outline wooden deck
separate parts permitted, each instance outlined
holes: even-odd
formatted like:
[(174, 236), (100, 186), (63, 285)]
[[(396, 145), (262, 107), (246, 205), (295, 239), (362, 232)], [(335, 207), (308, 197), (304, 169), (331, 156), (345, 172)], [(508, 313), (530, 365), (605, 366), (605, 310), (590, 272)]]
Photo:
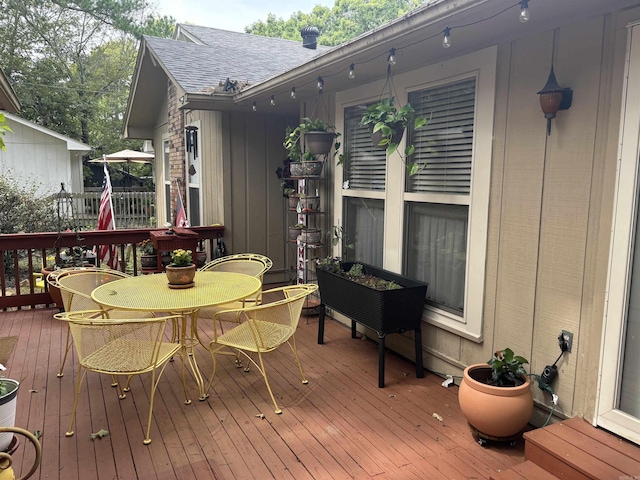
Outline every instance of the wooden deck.
[[(184, 406), (179, 376), (180, 360), (169, 365), (159, 385), (149, 447), (142, 444), (148, 402), (149, 376), (135, 379), (127, 399), (119, 400), (107, 377), (89, 373), (82, 389), (74, 437), (65, 438), (72, 408), (76, 358), (67, 362), (64, 378), (57, 378), (67, 326), (51, 318), (56, 309), (34, 309), (0, 313), (0, 336), (19, 336), (5, 374), (21, 381), (16, 425), (42, 434), (43, 457), (41, 467), (32, 478), (53, 479), (296, 479), (485, 479), (524, 460), (523, 442), (514, 447), (495, 445), (483, 448), (474, 441), (457, 404), (457, 387), (442, 388), (442, 379), (427, 371), (424, 379), (415, 379), (415, 365), (392, 354), (387, 355), (386, 388), (377, 389), (377, 343), (351, 339), (349, 330), (335, 321), (327, 320), (324, 345), (317, 345), (317, 317), (302, 318), (297, 337), (300, 357), (310, 382), (303, 386), (290, 352), (285, 348), (272, 354), (268, 360), (271, 384), (284, 413), (276, 416), (261, 377), (235, 368), (230, 360), (221, 362), (214, 390), (207, 401), (199, 402), (194, 381), (187, 380), (194, 403)], [(32, 462), (32, 452), (23, 442), (14, 456), (16, 474)], [(211, 360), (206, 349), (198, 348), (197, 359), (205, 376), (211, 372)], [(103, 429), (110, 431), (106, 438), (92, 440), (90, 434)]]

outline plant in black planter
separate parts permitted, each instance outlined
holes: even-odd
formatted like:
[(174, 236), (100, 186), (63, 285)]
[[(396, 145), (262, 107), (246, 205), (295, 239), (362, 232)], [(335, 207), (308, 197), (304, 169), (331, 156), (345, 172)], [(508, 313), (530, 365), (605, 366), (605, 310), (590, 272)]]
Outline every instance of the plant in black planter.
[[(399, 109), (394, 105), (395, 97), (392, 96), (383, 98), (376, 103), (370, 105), (361, 119), (360, 125), (369, 127), (371, 133), (374, 146), (386, 149), (386, 153), (387, 157), (397, 150), (398, 145), (407, 127), (413, 124), (413, 128), (417, 129), (427, 124), (427, 120), (423, 117), (415, 115), (415, 109), (408, 103)], [(407, 145), (405, 149), (403, 161), (407, 164), (409, 175), (413, 175), (419, 171), (420, 165), (416, 163), (409, 162), (407, 159), (414, 154), (416, 148), (412, 145)]]
[(388, 333), (402, 332), (414, 329), (416, 366), (416, 377), (423, 378), (421, 324), (427, 284), (364, 263), (342, 262), (337, 258), (330, 257), (316, 261), (316, 272), (321, 298), (319, 309), (318, 343), (324, 343), (324, 327), (325, 307), (328, 307), (352, 319), (352, 338), (356, 338), (356, 322), (377, 332), (379, 343), (379, 360), (378, 387), (384, 387), (384, 364), (385, 338)]
[(487, 440), (508, 440), (515, 443), (516, 435), (527, 425), (533, 410), (533, 400), (530, 387), (531, 382), (523, 366), (529, 362), (523, 357), (515, 355), (509, 347), (496, 351), (487, 363), (471, 365), (465, 368), (458, 395), (460, 408), (470, 424), (473, 435), (481, 445), (486, 444)]

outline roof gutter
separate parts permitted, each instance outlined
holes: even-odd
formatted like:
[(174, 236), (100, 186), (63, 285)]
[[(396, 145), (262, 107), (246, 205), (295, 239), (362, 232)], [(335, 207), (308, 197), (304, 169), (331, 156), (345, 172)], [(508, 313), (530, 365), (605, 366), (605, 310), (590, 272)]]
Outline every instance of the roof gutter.
[(380, 44), (394, 40), (414, 31), (435, 24), (467, 10), (487, 3), (491, 0), (439, 0), (412, 11), (382, 26), (372, 30), (301, 65), (258, 84), (249, 87), (236, 95), (234, 100), (238, 103), (249, 101), (256, 97), (264, 94), (288, 82), (299, 80), (301, 76), (311, 75), (318, 70), (336, 66), (342, 66), (349, 61), (350, 57), (356, 54), (361, 54), (379, 48)]

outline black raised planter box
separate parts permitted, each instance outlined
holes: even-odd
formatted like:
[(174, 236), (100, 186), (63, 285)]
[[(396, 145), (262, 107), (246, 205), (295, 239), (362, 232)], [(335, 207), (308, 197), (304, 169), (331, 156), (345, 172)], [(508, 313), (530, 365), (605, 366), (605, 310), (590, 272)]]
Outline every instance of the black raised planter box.
[[(414, 330), (415, 342), (416, 374), (417, 378), (423, 378), (421, 324), (422, 315), (427, 288), (427, 284), (366, 264), (362, 264), (364, 273), (395, 282), (405, 288), (381, 291), (357, 283), (338, 274), (319, 269), (316, 270), (321, 299), (319, 314), (318, 343), (324, 344), (324, 327), (325, 307), (328, 307), (352, 319), (352, 338), (356, 338), (356, 322), (376, 331), (379, 338), (379, 388), (384, 387), (385, 336), (389, 333), (403, 332), (409, 330)], [(343, 270), (348, 271), (354, 263), (343, 263)]]

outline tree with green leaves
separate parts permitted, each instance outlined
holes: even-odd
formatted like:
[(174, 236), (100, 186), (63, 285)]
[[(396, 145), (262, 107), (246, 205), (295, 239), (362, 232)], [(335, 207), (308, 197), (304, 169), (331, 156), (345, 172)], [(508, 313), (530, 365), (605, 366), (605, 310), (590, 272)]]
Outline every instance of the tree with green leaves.
[(121, 149), (139, 147), (140, 142), (124, 141), (119, 138), (132, 74), (137, 54), (137, 41), (142, 34), (171, 37), (175, 23), (174, 18), (155, 16), (149, 0), (5, 0), (0, 11), (0, 24), (5, 40), (0, 46), (0, 63), (22, 103), (21, 116), (38, 124), (93, 146), (95, 157)]
[(307, 26), (316, 26), (320, 31), (319, 44), (333, 46), (347, 41), (380, 25), (396, 18), (421, 5), (423, 2), (419, 0), (337, 0), (332, 8), (316, 5), (310, 13), (294, 12), (289, 19), (278, 18), (273, 14), (269, 14), (266, 21), (258, 21), (245, 28), (245, 32), (259, 35), (301, 41), (300, 30)]

